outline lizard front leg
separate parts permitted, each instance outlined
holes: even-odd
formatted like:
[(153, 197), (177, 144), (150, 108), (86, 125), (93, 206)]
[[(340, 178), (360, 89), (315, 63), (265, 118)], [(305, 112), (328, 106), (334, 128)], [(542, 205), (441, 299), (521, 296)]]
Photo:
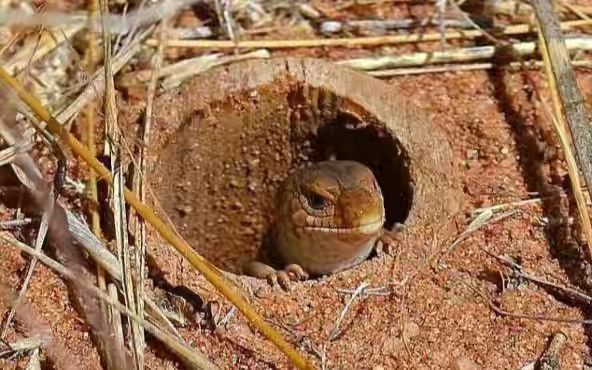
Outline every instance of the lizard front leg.
[(267, 280), (271, 286), (275, 286), (276, 283), (285, 290), (290, 290), (290, 281), (300, 281), (308, 279), (308, 275), (298, 264), (292, 264), (288, 265), (282, 270), (276, 270), (271, 266), (262, 262), (256, 261), (251, 261), (243, 266), (243, 273), (250, 276)]

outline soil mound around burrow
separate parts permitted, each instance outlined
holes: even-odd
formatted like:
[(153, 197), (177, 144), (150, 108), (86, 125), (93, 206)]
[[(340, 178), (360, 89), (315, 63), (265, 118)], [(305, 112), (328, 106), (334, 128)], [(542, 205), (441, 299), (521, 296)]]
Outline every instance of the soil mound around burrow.
[(181, 235), (201, 254), (217, 266), (230, 272), (239, 273), (242, 265), (255, 257), (273, 217), (273, 202), (276, 189), (290, 172), (309, 163), (334, 158), (360, 161), (373, 170), (384, 193), (388, 228), (403, 223), (400, 239), (408, 247), (413, 247), (414, 235), (429, 233), (444, 238), (447, 233), (450, 216), (461, 208), (463, 197), (452, 160), (451, 149), (443, 134), (426, 119), (426, 115), (405, 101), (402, 93), (373, 78), (330, 63), (317, 60), (282, 59), (238, 63), (228, 67), (219, 67), (156, 99), (154, 107), (154, 135), (151, 146), (149, 179), (156, 198)]

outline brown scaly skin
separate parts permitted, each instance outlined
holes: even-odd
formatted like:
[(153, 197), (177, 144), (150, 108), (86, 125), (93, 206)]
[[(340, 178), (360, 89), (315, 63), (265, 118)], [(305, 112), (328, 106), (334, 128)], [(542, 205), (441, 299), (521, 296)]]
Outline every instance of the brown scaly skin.
[(279, 188), (276, 198), (276, 208), (275, 221), (271, 231), (273, 246), (284, 264), (284, 270), (278, 271), (266, 264), (257, 261), (248, 263), (243, 271), (249, 275), (260, 278), (266, 278), (273, 283), (277, 281), (286, 289), (289, 280), (304, 280), (311, 276), (329, 275), (353, 267), (366, 259), (375, 247), (382, 247), (385, 213), (382, 193), (370, 169), (358, 162), (337, 160), (321, 162), (299, 170), (290, 175)]

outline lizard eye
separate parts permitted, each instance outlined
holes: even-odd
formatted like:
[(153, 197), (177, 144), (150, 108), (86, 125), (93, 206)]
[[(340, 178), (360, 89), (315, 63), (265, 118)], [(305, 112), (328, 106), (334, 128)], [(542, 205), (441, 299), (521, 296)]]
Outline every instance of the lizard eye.
[(318, 210), (319, 210), (323, 209), (326, 205), (328, 200), (324, 197), (320, 195), (314, 193), (309, 195), (307, 199), (309, 204), (311, 208)]

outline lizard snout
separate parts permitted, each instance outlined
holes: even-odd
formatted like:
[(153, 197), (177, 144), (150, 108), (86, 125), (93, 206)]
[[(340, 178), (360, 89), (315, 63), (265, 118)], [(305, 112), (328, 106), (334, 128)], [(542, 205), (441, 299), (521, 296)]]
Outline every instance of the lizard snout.
[(363, 233), (373, 233), (381, 228), (385, 218), (384, 203), (380, 190), (365, 188), (359, 188), (343, 192), (339, 198), (337, 206), (335, 210), (335, 219), (340, 228), (351, 229), (359, 229)]

